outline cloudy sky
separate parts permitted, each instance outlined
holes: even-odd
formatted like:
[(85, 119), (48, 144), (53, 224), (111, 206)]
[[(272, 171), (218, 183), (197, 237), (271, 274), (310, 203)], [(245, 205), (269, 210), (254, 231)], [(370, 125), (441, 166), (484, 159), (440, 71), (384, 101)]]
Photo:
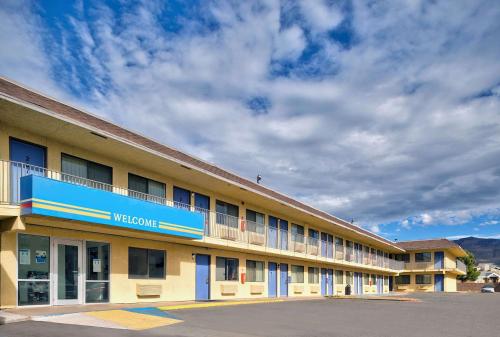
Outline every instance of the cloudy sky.
[(264, 184), (372, 230), (391, 239), (474, 236), (500, 237), (500, 8), (498, 1), (422, 1), (418, 0), (380, 1), (149, 1), (132, 5), (120, 1), (94, 2), (3, 0), (0, 4), (0, 74), (216, 164), (253, 180), (259, 172)]

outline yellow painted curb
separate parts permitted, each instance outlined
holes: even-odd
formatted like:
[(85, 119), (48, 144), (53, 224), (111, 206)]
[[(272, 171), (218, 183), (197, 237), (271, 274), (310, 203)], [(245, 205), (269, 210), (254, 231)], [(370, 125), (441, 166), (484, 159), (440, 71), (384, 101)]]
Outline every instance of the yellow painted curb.
[(257, 300), (253, 301), (238, 301), (218, 302), (214, 302), (198, 303), (178, 305), (166, 306), (158, 307), (158, 309), (166, 311), (188, 309), (207, 308), (212, 307), (231, 306), (251, 304), (268, 303), (284, 302), (284, 300)]
[(388, 301), (409, 302), (421, 302), (421, 300), (413, 298), (403, 297), (363, 297), (337, 296), (332, 296), (334, 297), (329, 297), (327, 298), (334, 299), (343, 299), (348, 300), (346, 299), (357, 300), (367, 300), (384, 301)]
[(87, 312), (83, 314), (105, 320), (110, 321), (127, 328), (133, 330), (142, 330), (147, 329), (174, 324), (183, 321), (170, 318), (136, 313), (124, 310), (107, 310), (103, 311), (99, 311)]

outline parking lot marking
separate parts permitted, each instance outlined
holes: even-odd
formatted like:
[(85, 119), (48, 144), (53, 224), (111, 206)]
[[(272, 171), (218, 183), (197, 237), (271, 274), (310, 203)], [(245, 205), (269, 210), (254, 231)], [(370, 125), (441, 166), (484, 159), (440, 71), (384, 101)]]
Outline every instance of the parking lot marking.
[(256, 300), (252, 301), (248, 300), (244, 301), (231, 301), (211, 302), (197, 303), (189, 304), (175, 305), (158, 307), (158, 309), (167, 311), (176, 310), (189, 309), (206, 308), (213, 307), (230, 306), (243, 305), (252, 304), (267, 303), (271, 303), (284, 302), (284, 300), (276, 299), (272, 299), (270, 300)]

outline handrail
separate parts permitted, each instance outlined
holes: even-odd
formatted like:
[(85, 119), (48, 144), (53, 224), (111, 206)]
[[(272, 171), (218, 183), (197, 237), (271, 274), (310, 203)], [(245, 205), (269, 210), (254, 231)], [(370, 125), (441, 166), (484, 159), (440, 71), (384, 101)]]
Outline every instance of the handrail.
[(294, 255), (318, 259), (318, 260), (346, 262), (363, 266), (374, 266), (399, 271), (404, 269), (403, 262), (372, 254), (367, 254), (362, 250), (355, 249), (329, 241), (325, 241), (280, 229), (227, 214), (220, 213), (171, 200), (164, 197), (144, 193), (121, 187), (27, 164), (13, 161), (0, 160), (0, 204), (11, 204), (16, 205), (20, 204), (20, 178), (27, 175), (37, 175), (73, 184), (106, 191), (157, 204), (184, 209), (188, 211), (201, 213), (204, 218), (204, 240), (210, 238), (243, 243), (256, 246), (260, 246), (273, 251), (287, 252)]

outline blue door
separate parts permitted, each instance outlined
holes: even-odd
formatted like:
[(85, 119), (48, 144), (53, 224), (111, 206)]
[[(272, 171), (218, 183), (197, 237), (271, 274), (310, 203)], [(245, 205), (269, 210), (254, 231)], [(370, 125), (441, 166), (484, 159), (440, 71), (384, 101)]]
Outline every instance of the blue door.
[(282, 264), (284, 263), (280, 264), (280, 296), (288, 296), (288, 264)]
[(334, 284), (333, 277), (333, 271), (332, 269), (328, 269), (327, 272), (327, 280), (328, 288), (327, 286), (329, 296), (333, 296), (333, 288)]
[(359, 293), (359, 282), (358, 273), (356, 272), (354, 272), (354, 278), (353, 293), (356, 295), (360, 294)]
[(195, 210), (200, 213), (204, 216), (204, 222), (205, 234), (208, 235), (210, 234), (209, 221), (210, 197), (196, 193), (195, 194)]
[(435, 291), (438, 292), (443, 292), (444, 290), (444, 275), (440, 274), (435, 274), (435, 281), (434, 279), (435, 287)]
[(268, 296), (271, 297), (277, 297), (277, 263), (272, 262), (268, 262)]
[(382, 294), (383, 292), (383, 277), (379, 275), (377, 275), (377, 292), (378, 294)]
[(277, 244), (278, 242), (278, 221), (277, 217), (269, 216), (268, 237), (268, 246), (271, 248), (278, 248)]
[(195, 299), (201, 301), (210, 299), (210, 256), (208, 255), (196, 254), (196, 276)]
[(327, 294), (327, 269), (323, 268), (321, 270), (321, 294), (322, 296), (326, 296)]
[(280, 219), (279, 223), (280, 229), (280, 248), (283, 250), (288, 250), (288, 222)]
[(45, 175), (46, 159), (46, 150), (44, 147), (11, 138), (10, 141), (10, 160), (12, 161), (11, 165), (11, 198), (13, 202), (19, 202), (20, 191), (19, 180), (22, 176), (31, 175)]
[(363, 275), (362, 273), (358, 273), (358, 280), (359, 288), (358, 292), (359, 294), (363, 294)]
[(185, 189), (174, 186), (173, 191), (174, 206), (180, 208), (189, 209), (191, 204), (191, 192)]
[(435, 252), (434, 255), (435, 269), (443, 269), (444, 267), (444, 252)]

